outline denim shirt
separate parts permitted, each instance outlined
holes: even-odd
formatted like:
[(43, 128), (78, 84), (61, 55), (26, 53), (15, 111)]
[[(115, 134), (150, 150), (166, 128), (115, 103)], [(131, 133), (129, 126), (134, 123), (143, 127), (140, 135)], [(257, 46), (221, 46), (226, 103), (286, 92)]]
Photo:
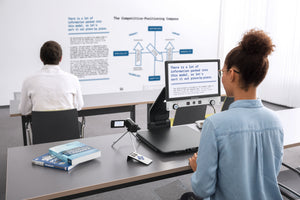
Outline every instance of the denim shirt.
[(197, 169), (193, 174), (191, 180), (194, 193), (198, 196), (204, 198), (209, 197), (213, 200), (273, 200), (282, 199), (277, 182), (277, 177), (281, 167), (283, 152), (283, 128), (276, 114), (272, 111), (264, 107), (261, 100), (239, 100), (234, 102), (230, 105), (229, 110), (216, 114), (206, 119), (202, 129), (197, 161)]

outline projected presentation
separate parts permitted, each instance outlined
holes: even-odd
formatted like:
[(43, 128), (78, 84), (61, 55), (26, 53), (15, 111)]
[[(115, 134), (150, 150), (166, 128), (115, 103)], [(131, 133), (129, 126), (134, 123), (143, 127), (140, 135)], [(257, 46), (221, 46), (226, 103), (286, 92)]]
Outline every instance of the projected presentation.
[(216, 0), (208, 1), (186, 0), (188, 1), (154, 0), (150, 1), (144, 0), (90, 0), (86, 1), (78, 0), (52, 0), (46, 1), (32, 0), (3, 0), (0, 9), (0, 22), (5, 25), (0, 34), (1, 45), (0, 52), (2, 52), (0, 72), (8, 75), (1, 87), (3, 94), (2, 100), (8, 102), (13, 93), (21, 90), (22, 80), (39, 70), (42, 66), (39, 56), (40, 47), (45, 41), (54, 40), (61, 44), (63, 51), (63, 57), (60, 65), (62, 69), (75, 75), (79, 78), (84, 94), (90, 94), (124, 92), (151, 90), (158, 90), (165, 86), (164, 61), (177, 60), (198, 59), (217, 58), (219, 33), (220, 2)]

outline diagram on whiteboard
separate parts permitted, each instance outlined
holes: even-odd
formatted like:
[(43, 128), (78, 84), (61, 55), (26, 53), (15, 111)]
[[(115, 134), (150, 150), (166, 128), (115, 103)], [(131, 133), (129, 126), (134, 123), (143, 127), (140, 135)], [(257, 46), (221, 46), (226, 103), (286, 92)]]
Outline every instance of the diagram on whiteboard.
[(215, 48), (211, 48), (217, 40), (201, 40), (197, 37), (206, 38), (207, 31), (203, 29), (197, 29), (183, 17), (174, 15), (173, 17), (138, 17), (114, 16), (109, 19), (91, 15), (89, 16), (68, 16), (68, 33), (70, 50), (69, 53), (70, 72), (78, 77), (83, 86), (88, 85), (93, 85), (93, 90), (110, 91), (130, 91), (154, 89), (163, 87), (165, 83), (165, 69), (164, 62), (172, 60), (187, 60), (199, 58), (207, 58), (207, 55), (213, 55), (212, 52), (216, 52)]
[[(164, 30), (164, 26), (149, 26), (145, 28), (147, 32), (152, 34), (152, 41), (145, 41), (145, 39), (135, 39), (131, 50), (117, 50), (113, 51), (113, 57), (120, 57), (117, 59), (122, 59), (121, 57), (130, 57), (132, 62), (133, 68), (133, 72), (129, 72), (129, 75), (136, 77), (140, 77), (139, 71), (143, 71), (145, 67), (144, 60), (151, 58), (153, 63), (152, 67), (153, 67), (151, 74), (148, 74), (147, 80), (150, 82), (155, 81), (160, 81), (162, 74), (157, 69), (157, 64), (162, 63), (167, 60), (173, 60), (173, 55), (176, 54), (183, 55), (189, 54), (193, 54), (193, 48), (185, 49), (177, 49), (175, 44), (176, 40), (180, 40), (180, 33), (176, 32), (170, 32), (170, 34), (162, 33)], [(139, 34), (138, 32), (133, 32), (128, 35), (129, 39)], [(167, 37), (162, 40), (159, 40), (164, 42), (158, 42), (158, 38), (163, 39), (160, 37)], [(146, 66), (151, 66), (148, 62)]]
[[(125, 93), (126, 96), (128, 91), (159, 90), (165, 85), (165, 70), (164, 61), (169, 60), (183, 60), (217, 58), (219, 51), (220, 31), (221, 19), (220, 14), (222, 10), (221, 1), (215, 0), (208, 1), (190, 0), (186, 1), (158, 0), (111, 0), (107, 1), (91, 0), (87, 1), (77, 0), (55, 0), (39, 3), (35, 0), (20, 1), (16, 0), (2, 0), (0, 8), (0, 20), (5, 26), (1, 30), (1, 43), (0, 50), (2, 54), (1, 62), (4, 67), (0, 67), (2, 74), (13, 74), (13, 76), (7, 76), (3, 78), (1, 105), (7, 105), (13, 92), (19, 91), (23, 80), (35, 72), (42, 63), (37, 55), (42, 44), (50, 39), (59, 43), (63, 50), (63, 58), (60, 66), (64, 71), (72, 73), (79, 78), (83, 94)], [(16, 55), (20, 58), (15, 60)]]

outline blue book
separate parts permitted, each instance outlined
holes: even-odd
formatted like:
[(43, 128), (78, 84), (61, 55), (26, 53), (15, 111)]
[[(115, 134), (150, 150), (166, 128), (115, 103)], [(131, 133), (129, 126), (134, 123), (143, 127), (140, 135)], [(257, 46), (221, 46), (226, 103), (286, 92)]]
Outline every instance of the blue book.
[(52, 155), (48, 153), (47, 153), (33, 159), (32, 162), (33, 164), (46, 167), (59, 169), (67, 171), (71, 170), (75, 165), (71, 165), (66, 162), (63, 161)]
[(49, 153), (71, 165), (75, 165), (97, 158), (101, 156), (101, 152), (97, 149), (77, 141), (73, 142), (72, 142), (61, 145), (55, 146), (51, 148), (49, 148)]

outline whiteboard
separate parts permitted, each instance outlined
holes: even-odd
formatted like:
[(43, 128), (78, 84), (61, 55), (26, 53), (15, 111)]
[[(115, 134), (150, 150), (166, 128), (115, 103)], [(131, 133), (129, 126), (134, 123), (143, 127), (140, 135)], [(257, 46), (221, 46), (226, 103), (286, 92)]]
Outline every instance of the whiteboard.
[(74, 74), (79, 77), (83, 94), (93, 94), (119, 92), (125, 93), (132, 91), (155, 90), (163, 87), (165, 83), (164, 66), (164, 61), (171, 60), (206, 59), (217, 58), (218, 52), (220, 1), (216, 0), (209, 1), (189, 0), (182, 1), (174, 0), (105, 0), (53, 0), (49, 1), (33, 0), (0, 0), (0, 22), (1, 26), (0, 39), (0, 56), (1, 92), (0, 105), (8, 105), (13, 96), (13, 92), (21, 91), (22, 81), (28, 76), (39, 70), (42, 66), (39, 56), (40, 48), (45, 41), (54, 40), (61, 44), (63, 51), (63, 58), (60, 65), (63, 70)]

